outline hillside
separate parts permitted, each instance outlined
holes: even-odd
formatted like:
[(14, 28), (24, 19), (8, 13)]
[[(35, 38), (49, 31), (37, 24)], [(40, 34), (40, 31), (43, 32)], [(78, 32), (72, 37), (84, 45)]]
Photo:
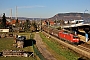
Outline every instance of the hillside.
[(56, 20), (54, 19), (61, 20), (72, 20), (76, 19), (79, 20), (84, 18), (85, 19), (90, 19), (90, 14), (88, 13), (59, 13), (54, 16), (49, 19)]

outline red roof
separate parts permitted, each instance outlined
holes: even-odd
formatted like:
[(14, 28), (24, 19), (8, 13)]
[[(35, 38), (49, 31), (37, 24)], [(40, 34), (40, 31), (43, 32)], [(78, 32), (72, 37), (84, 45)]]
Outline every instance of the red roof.
[[(12, 21), (9, 23), (14, 24), (16, 23), (16, 20), (10, 20)], [(18, 23), (20, 23), (20, 20), (18, 20)]]

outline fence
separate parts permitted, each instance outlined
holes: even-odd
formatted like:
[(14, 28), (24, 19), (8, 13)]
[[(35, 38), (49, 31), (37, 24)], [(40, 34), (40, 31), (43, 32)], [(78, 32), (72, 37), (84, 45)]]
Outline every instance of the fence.
[(45, 59), (36, 46), (36, 44), (35, 46), (33, 41), (32, 37), (33, 39), (33, 34), (31, 32), (30, 37), (31, 41), (32, 39), (32, 44), (34, 52), (40, 59), (41, 60), (45, 60)]

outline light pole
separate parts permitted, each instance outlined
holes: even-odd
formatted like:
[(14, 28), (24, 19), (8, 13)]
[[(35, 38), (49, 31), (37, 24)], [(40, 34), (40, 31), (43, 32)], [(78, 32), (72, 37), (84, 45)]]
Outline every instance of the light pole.
[(84, 15), (86, 11), (89, 11), (86, 9), (83, 14), (83, 21), (84, 19)]
[[(86, 40), (87, 43), (88, 41), (88, 30), (90, 29), (84, 28)], [(87, 8), (84, 12), (83, 17), (83, 21), (84, 19), (84, 15), (87, 10), (88, 12)]]

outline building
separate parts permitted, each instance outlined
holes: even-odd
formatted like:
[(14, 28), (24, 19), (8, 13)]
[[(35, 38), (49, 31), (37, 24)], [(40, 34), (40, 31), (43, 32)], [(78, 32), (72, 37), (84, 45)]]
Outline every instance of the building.
[(53, 25), (55, 24), (53, 20), (44, 20), (43, 22), (42, 20), (42, 25), (48, 25), (48, 24), (52, 26)]
[(17, 48), (23, 48), (24, 47), (24, 43), (26, 39), (26, 37), (24, 36), (18, 36), (16, 39)]
[(26, 52), (22, 50), (3, 50), (2, 56), (3, 55), (5, 57), (9, 56), (7, 57), (11, 56), (10, 57), (12, 56), (17, 57), (28, 57), (29, 54)]

